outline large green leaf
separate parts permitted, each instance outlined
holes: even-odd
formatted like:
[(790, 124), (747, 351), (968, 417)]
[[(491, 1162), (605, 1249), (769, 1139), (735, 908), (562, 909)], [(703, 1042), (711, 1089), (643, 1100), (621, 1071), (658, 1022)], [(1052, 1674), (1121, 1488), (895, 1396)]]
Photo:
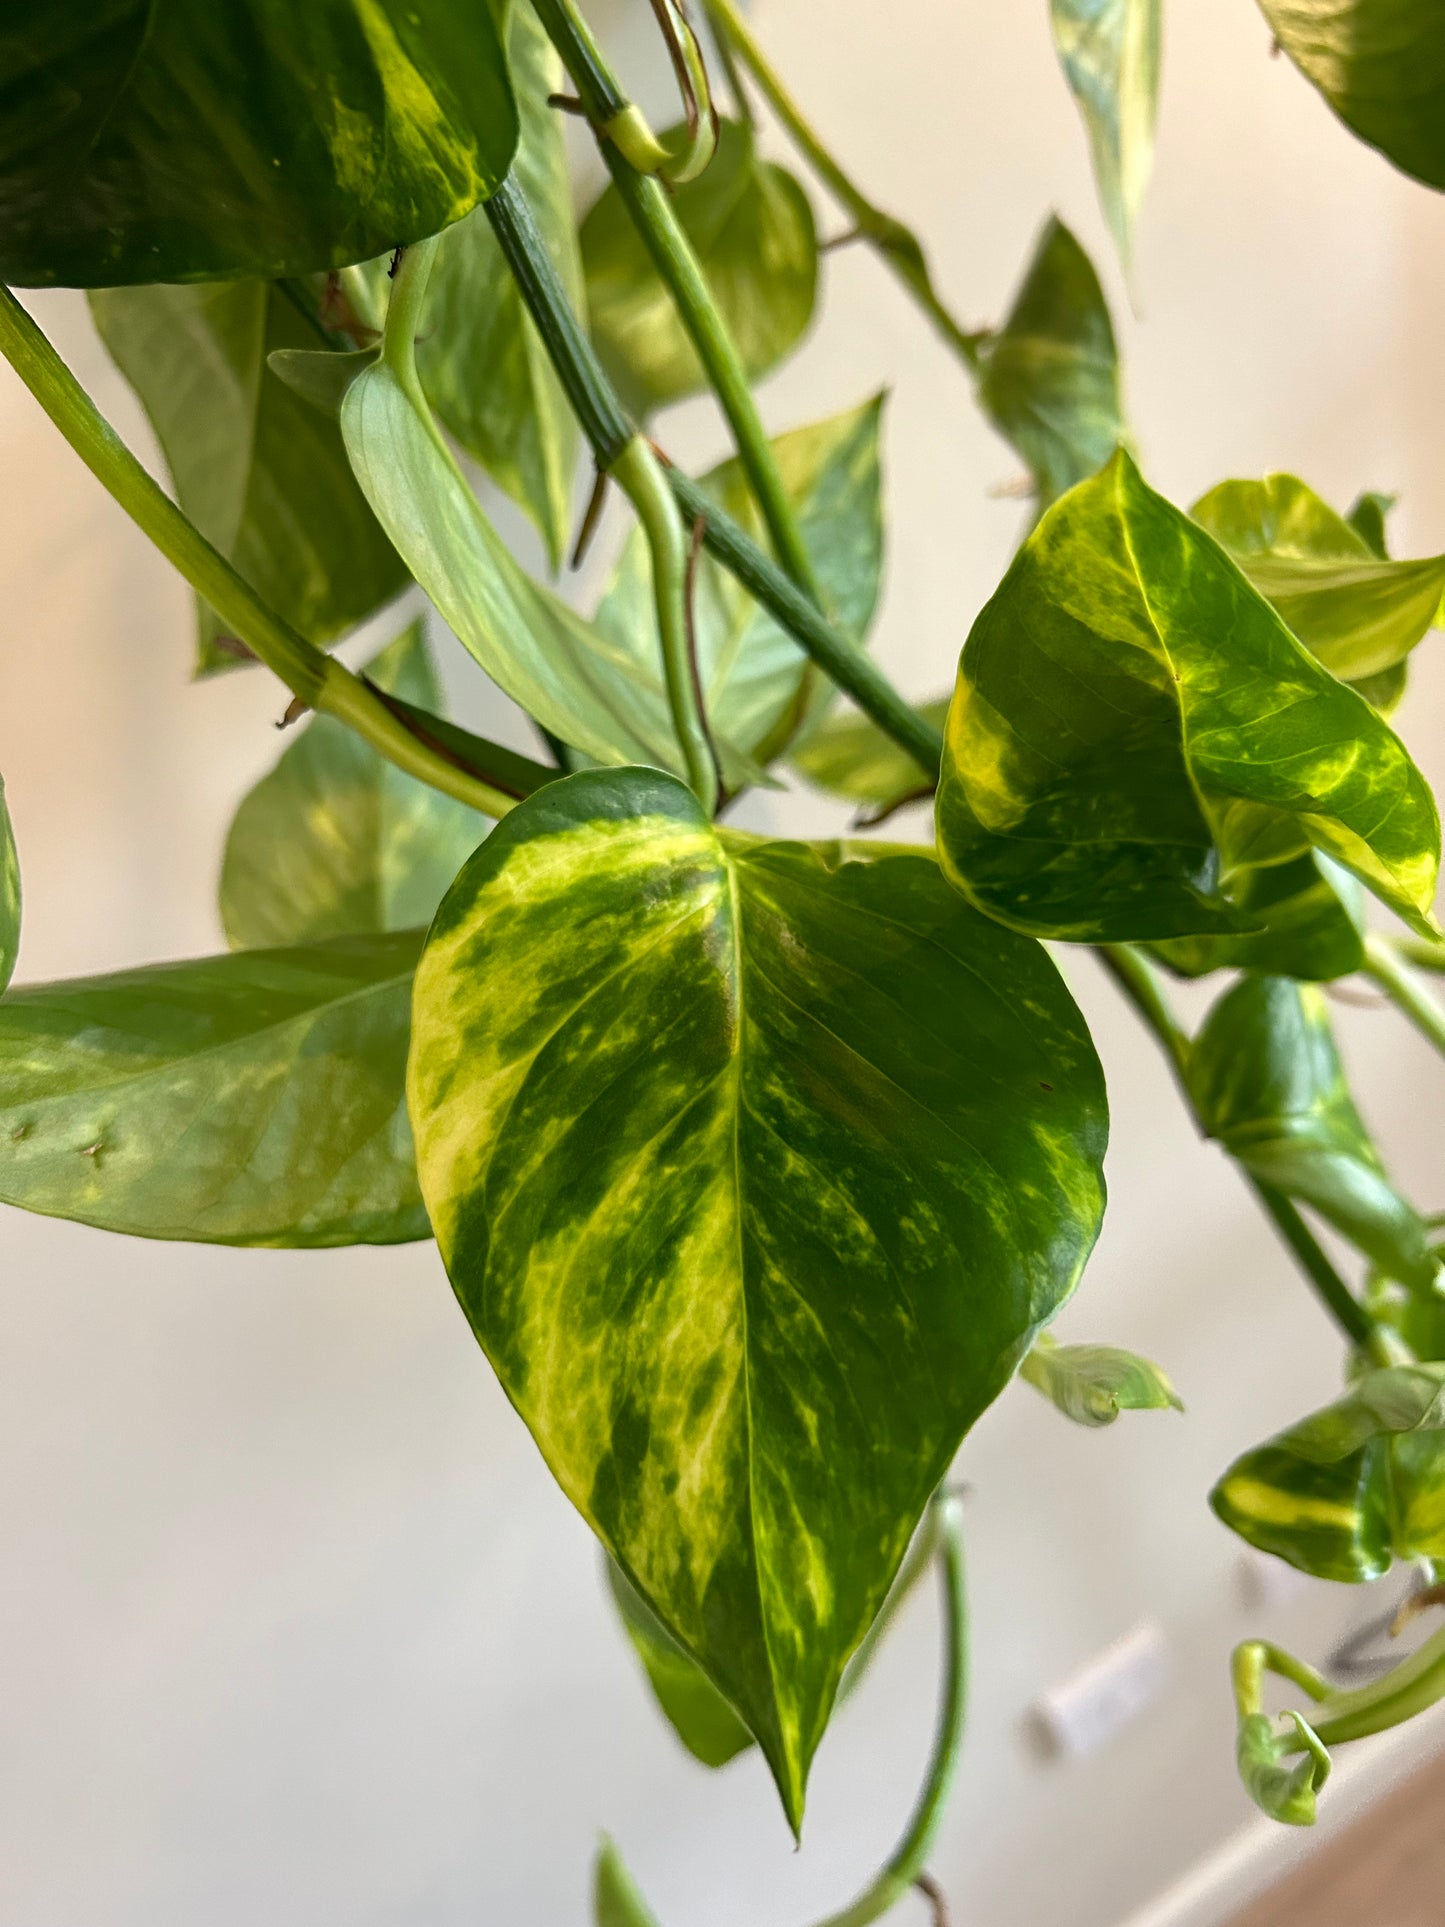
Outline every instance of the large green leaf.
[(1113, 1424), (1124, 1410), (1184, 1409), (1167, 1375), (1157, 1365), (1135, 1354), (1112, 1346), (1059, 1344), (1042, 1332), (1020, 1367), (1020, 1376), (1075, 1422), (1092, 1429)]
[[(836, 623), (857, 641), (865, 638), (878, 600), (883, 541), (878, 442), (882, 397), (851, 411), (778, 437), (772, 445), (781, 475), (797, 508), (798, 521), (825, 600)], [(709, 723), (734, 745), (763, 761), (829, 699), (832, 687), (812, 672), (808, 657), (768, 611), (761, 608), (729, 573), (704, 554), (697, 567), (693, 621), (699, 670)], [(642, 532), (634, 528), (595, 618), (596, 629), (618, 649), (634, 655), (643, 674), (653, 673), (660, 656), (649, 553)], [(766, 541), (762, 522), (739, 461), (732, 459), (712, 471), (703, 482), (707, 493), (755, 538)]]
[[(814, 218), (805, 191), (787, 170), (758, 158), (752, 129), (724, 120), (714, 160), (699, 178), (675, 190), (673, 208), (693, 247), (714, 300), (752, 378), (763, 376), (796, 346), (811, 322), (817, 294), (818, 252)], [(586, 216), (580, 233), (594, 338), (603, 361), (628, 407), (640, 416), (708, 386), (704, 370), (618, 191), (609, 185)]]
[[(487, 219), (480, 209), (444, 234), (437, 252), (417, 342), (417, 362), (424, 386), (441, 419), (458, 441), (525, 510), (543, 536), (555, 567), (567, 545), (580, 440), (578, 426)], [(513, 171), (535, 217), (572, 306), (580, 311), (585, 296), (561, 116), (547, 102), (563, 81), (560, 64), (528, 0), (514, 0), (507, 42), (520, 113), (521, 135)]]
[(1345, 865), (1414, 927), (1428, 932), (1439, 858), (1439, 819), (1428, 787), (1386, 722), (1314, 659), (1207, 533), (1148, 488), (1123, 449), (1100, 476), (1075, 488), (1046, 514), (974, 625), (959, 666), (937, 806), (940, 852), (949, 875), (981, 909), (1039, 935), (1086, 940), (1155, 939), (1247, 929), (1249, 921), (1221, 894), (1220, 879), (1262, 861), (1280, 862), (1313, 844)]
[[(337, 425), (276, 376), (267, 365), (268, 353), (317, 348), (317, 330), (277, 286), (255, 280), (205, 286), (156, 286), (108, 289), (91, 295), (91, 310), (106, 346), (144, 405), (162, 447), (182, 509), (267, 602), (312, 640), (325, 643), (367, 616), (406, 582), (406, 569), (371, 512), (352, 474)], [(206, 604), (197, 602), (200, 669), (234, 666), (236, 658), (215, 647), (223, 626)]]
[[(227, 836), (219, 903), (227, 940), (236, 948), (297, 945), (338, 937), (425, 927), (457, 872), (487, 832), (487, 819), (399, 770), (342, 723), (323, 715), (313, 719), (242, 803)], [(377, 656), (365, 672), (375, 687), (429, 711), (438, 707), (439, 693), (419, 621)]]
[(1047, 224), (1004, 327), (980, 343), (979, 397), (990, 420), (1030, 467), (1041, 509), (1077, 483), (1098, 472), (1125, 437), (1117, 349), (1110, 315), (1093, 264), (1070, 231), (1056, 217)]
[(675, 1640), (696, 1659), (760, 1741), (796, 1827), (807, 1773), (847, 1659), (879, 1609), (918, 1517), (964, 1435), (1075, 1282), (1100, 1222), (1105, 1111), (1100, 1072), (1083, 1023), (1045, 952), (968, 909), (921, 851), (777, 842), (718, 831), (674, 778), (636, 770), (587, 772), (548, 786), (498, 825), (441, 905), (418, 976), (410, 1089), (424, 1189), (454, 1286), (479, 1338), (560, 1482)]
[(1390, 1276), (1421, 1289), (1432, 1289), (1438, 1269), (1424, 1221), (1389, 1183), (1381, 1161), (1353, 1103), (1331, 1029), (1325, 996), (1318, 988), (1281, 977), (1254, 976), (1243, 979), (1215, 1004), (1190, 1051), (1189, 1082), (1200, 1124), (1260, 1179), (1317, 1210)]
[(605, 1560), (610, 1591), (627, 1635), (642, 1664), (658, 1704), (684, 1746), (703, 1766), (720, 1768), (753, 1744), (753, 1736), (723, 1695), (669, 1633), (613, 1559)]
[(1078, 102), (1087, 129), (1101, 202), (1123, 258), (1130, 259), (1133, 225), (1152, 170), (1160, 78), (1163, 0), (1050, 0), (1054, 38), (1068, 82)]
[(1328, 981), (1360, 971), (1364, 963), (1364, 896), (1353, 876), (1312, 851), (1283, 863), (1242, 870), (1231, 882), (1228, 894), (1243, 918), (1259, 927), (1244, 933), (1179, 937), (1150, 945), (1153, 954), (1180, 976), (1193, 978), (1224, 968), (1248, 969), (1310, 981)]
[(0, 779), (0, 992), (4, 991), (13, 973), (18, 955), (21, 923), (21, 889), (18, 859), (12, 825), (5, 799), (3, 779)]
[[(342, 406), (341, 425), (354, 470), (378, 518), (447, 623), (494, 681), (545, 729), (601, 763), (643, 762), (674, 770), (683, 768), (665, 692), (661, 656), (649, 667), (636, 649), (611, 642), (523, 571), (502, 542), (457, 467), (428, 412), (385, 362), (377, 362), (352, 381)], [(725, 780), (736, 789), (756, 779), (757, 768), (715, 732)]]
[(1352, 130), (1408, 174), (1433, 187), (1445, 189), (1445, 30), (1439, 0), (1260, 0), (1275, 39)]
[(159, 6), (148, 0), (8, 0), (0, 20), (0, 280), (19, 285), (102, 285), (283, 276), (343, 265), (431, 234), (463, 215), (501, 181), (516, 145), (517, 121), (500, 42), (488, 7), (444, 0), (212, 0), (208, 4)]
[[(793, 765), (810, 783), (827, 792), (867, 806), (880, 817), (932, 790), (915, 759), (870, 718), (851, 710), (823, 722), (792, 755)], [(940, 730), (946, 720), (950, 699), (945, 697), (918, 705), (920, 715)]]
[(1352, 1582), (1374, 1580), (1388, 1570), (1394, 1558), (1445, 1558), (1445, 1363), (1389, 1367), (1361, 1376), (1341, 1399), (1238, 1458), (1216, 1485), (1209, 1500), (1220, 1519), (1251, 1544), (1321, 1578)]
[(411, 983), (423, 933), (412, 932), (283, 950), (255, 951), (11, 991), (0, 1004), (0, 1200), (33, 1211), (140, 1236), (242, 1245), (318, 1246), (409, 1241), (429, 1236), (403, 1098)]
[(1445, 587), (1445, 555), (1415, 562), (1383, 560), (1354, 528), (1295, 476), (1276, 474), (1259, 481), (1232, 481), (1219, 484), (1195, 504), (1190, 514), (1225, 548), (1298, 638), (1338, 677), (1351, 682), (1377, 675), (1401, 663), (1437, 620)]
[(659, 1927), (656, 1919), (625, 1866), (613, 1842), (604, 1837), (595, 1865), (594, 1888), (594, 1910), (596, 1927)]

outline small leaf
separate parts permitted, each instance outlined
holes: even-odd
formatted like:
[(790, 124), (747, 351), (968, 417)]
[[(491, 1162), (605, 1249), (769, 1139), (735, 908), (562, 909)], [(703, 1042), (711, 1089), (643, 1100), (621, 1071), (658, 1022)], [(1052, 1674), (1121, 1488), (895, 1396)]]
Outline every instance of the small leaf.
[(1350, 1095), (1321, 990), (1285, 978), (1257, 976), (1243, 979), (1214, 1006), (1190, 1051), (1189, 1084), (1202, 1129), (1219, 1139), (1256, 1177), (1315, 1209), (1390, 1276), (1420, 1289), (1432, 1289), (1438, 1269), (1424, 1221), (1392, 1187)]
[[(669, 769), (683, 768), (666, 697), (660, 654), (649, 668), (632, 648), (619, 648), (523, 571), (497, 534), (464, 480), (434, 424), (383, 361), (354, 380), (342, 405), (342, 430), (355, 472), (380, 521), (448, 625), (495, 682), (547, 731), (601, 763), (641, 762)], [(714, 732), (727, 783), (737, 789), (757, 779), (757, 767)]]
[(1364, 967), (1364, 894), (1352, 876), (1313, 851), (1284, 863), (1246, 869), (1230, 882), (1228, 894), (1243, 920), (1259, 927), (1245, 934), (1182, 937), (1151, 944), (1151, 952), (1177, 974), (1190, 979), (1224, 968), (1248, 969), (1310, 981), (1332, 981)]
[(613, 1559), (604, 1559), (610, 1590), (625, 1630), (645, 1670), (658, 1704), (684, 1746), (703, 1765), (718, 1769), (753, 1744), (752, 1735), (732, 1707), (694, 1661), (670, 1635)]
[(1131, 259), (1133, 225), (1152, 171), (1162, 48), (1162, 0), (1050, 0), (1054, 40), (1071, 90), (1076, 97), (1088, 134), (1100, 200), (1124, 261)]
[[(870, 718), (853, 711), (826, 720), (792, 753), (792, 765), (813, 785), (833, 795), (874, 807), (882, 816), (926, 790), (928, 781), (916, 761)], [(940, 730), (946, 718), (950, 699), (946, 697), (918, 705), (919, 714)]]
[(132, 1235), (238, 1245), (311, 1247), (413, 1240), (429, 1236), (403, 1100), (412, 978), (423, 937), (421, 931), (286, 950), (255, 951), (11, 991), (0, 1004), (0, 1202)]
[(940, 854), (950, 879), (984, 910), (1038, 935), (1097, 942), (1236, 932), (1246, 920), (1221, 892), (1221, 878), (1263, 862), (1282, 862), (1312, 845), (1341, 862), (1416, 929), (1429, 932), (1439, 858), (1439, 821), (1430, 791), (1397, 737), (1362, 698), (1338, 682), (1298, 642), (1210, 536), (1148, 488), (1123, 449), (1104, 472), (1055, 504), (1026, 543), (967, 639), (949, 719), (937, 814)]
[[(767, 373), (796, 346), (811, 322), (817, 294), (818, 256), (814, 218), (805, 191), (788, 171), (757, 156), (752, 129), (738, 122), (723, 121), (713, 162), (697, 180), (677, 188), (671, 204), (695, 251), (710, 292), (753, 380)], [(586, 216), (580, 233), (588, 302), (598, 352), (630, 411), (640, 416), (707, 387), (706, 375), (617, 188), (609, 186)]]
[(1309, 1826), (1316, 1821), (1316, 1797), (1328, 1778), (1331, 1762), (1328, 1754), (1310, 1726), (1298, 1712), (1283, 1715), (1292, 1725), (1293, 1733), (1277, 1733), (1273, 1722), (1264, 1714), (1249, 1715), (1241, 1720), (1237, 1740), (1237, 1763), (1242, 1782), (1257, 1806), (1274, 1820), (1287, 1824)]
[(324, 414), (338, 420), (346, 393), (354, 379), (378, 360), (380, 349), (375, 345), (350, 351), (339, 351), (287, 348), (270, 350), (266, 358), (270, 372), (297, 395)]
[(1430, 186), (1445, 190), (1445, 67), (1440, 60), (1441, 22), (1438, 0), (1260, 0), (1275, 41), (1312, 82), (1351, 131), (1384, 154), (1401, 171)]
[(919, 1516), (966, 1432), (1075, 1283), (1100, 1221), (1104, 1102), (1098, 1065), (1081, 1019), (1045, 952), (968, 909), (925, 854), (870, 846), (789, 844), (717, 830), (682, 784), (654, 771), (588, 772), (551, 784), (510, 814), (471, 860), (439, 910), (418, 977), (410, 1087), (424, 1185), (454, 1288), (509, 1394), (562, 1485), (675, 1640), (695, 1659), (759, 1740), (796, 1828), (806, 1776), (846, 1662), (881, 1606)]
[(1040, 510), (1104, 466), (1128, 434), (1123, 418), (1117, 350), (1109, 311), (1092, 263), (1070, 231), (1055, 218), (1046, 225), (1013, 307), (1001, 330), (981, 343), (979, 397), (988, 418), (1030, 467)]
[(1302, 643), (1340, 679), (1353, 682), (1385, 672), (1403, 661), (1437, 619), (1445, 586), (1445, 556), (1415, 562), (1380, 559), (1362, 536), (1296, 477), (1276, 474), (1259, 482), (1233, 481), (1220, 484), (1195, 504), (1190, 514), (1224, 547)]
[[(298, 945), (338, 937), (424, 928), (460, 867), (487, 833), (488, 819), (400, 771), (347, 727), (326, 715), (313, 718), (241, 805), (227, 838), (219, 897), (223, 926), (232, 948)], [(419, 621), (375, 658), (365, 673), (380, 690), (429, 709), (438, 706), (439, 694)]]
[[(406, 568), (380, 529), (353, 477), (336, 425), (286, 385), (266, 364), (271, 351), (315, 348), (317, 333), (276, 286), (251, 281), (199, 286), (154, 286), (111, 289), (91, 295), (91, 311), (109, 352), (137, 394), (155, 428), (183, 510), (260, 595), (311, 640), (326, 643), (370, 614), (405, 584)], [(203, 672), (235, 666), (236, 659), (215, 646), (224, 626), (208, 606), (198, 602), (199, 666)], [(325, 361), (352, 363), (353, 356), (323, 356)]]
[(12, 976), (18, 956), (21, 922), (21, 889), (18, 859), (12, 825), (5, 799), (3, 780), (0, 780), (0, 994), (4, 991)]
[(1365, 543), (1370, 552), (1382, 560), (1389, 559), (1387, 540), (1387, 518), (1399, 499), (1393, 495), (1374, 491), (1365, 491), (1359, 496), (1344, 519)]
[(493, 191), (507, 171), (517, 140), (517, 121), (501, 45), (488, 8), (440, 0), (226, 0), (225, 4), (157, 7), (152, 0), (6, 0), (0, 41), (0, 280), (15, 285), (93, 286), (289, 276), (341, 266), (436, 233)]
[(1062, 1345), (1042, 1332), (1020, 1367), (1020, 1376), (1046, 1397), (1067, 1417), (1088, 1428), (1112, 1425), (1123, 1410), (1185, 1409), (1166, 1374), (1151, 1362), (1125, 1350), (1100, 1345)]
[[(832, 619), (854, 640), (864, 640), (876, 608), (882, 565), (882, 519), (878, 443), (882, 397), (828, 420), (785, 434), (771, 443), (780, 472), (797, 509), (799, 525)], [(706, 554), (698, 562), (693, 620), (705, 706), (711, 727), (748, 754), (763, 762), (831, 699), (832, 686), (812, 671), (809, 659), (782, 627)], [(644, 673), (653, 672), (661, 652), (653, 604), (650, 560), (642, 533), (634, 528), (595, 616), (596, 628), (617, 650), (633, 653)], [(702, 483), (708, 494), (755, 539), (766, 542), (762, 520), (739, 462), (733, 459), (713, 470)]]
[(1389, 1570), (1392, 1560), (1445, 1557), (1445, 1363), (1388, 1367), (1360, 1376), (1343, 1397), (1238, 1458), (1216, 1485), (1209, 1500), (1218, 1517), (1248, 1543), (1320, 1578), (1356, 1583), (1375, 1580)]
[(604, 1836), (595, 1865), (594, 1903), (596, 1927), (659, 1927), (656, 1919), (626, 1868), (613, 1842)]

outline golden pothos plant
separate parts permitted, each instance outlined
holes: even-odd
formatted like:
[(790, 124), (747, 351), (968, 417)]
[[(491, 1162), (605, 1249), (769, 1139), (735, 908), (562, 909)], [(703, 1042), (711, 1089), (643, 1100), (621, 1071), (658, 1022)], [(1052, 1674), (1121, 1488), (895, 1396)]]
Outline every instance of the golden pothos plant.
[[(1440, 839), (1435, 801), (1391, 722), (1413, 649), (1441, 618), (1445, 558), (1391, 558), (1384, 496), (1337, 511), (1294, 476), (1224, 481), (1186, 511), (1150, 488), (1127, 430), (1111, 316), (1078, 240), (1050, 220), (998, 328), (961, 326), (911, 229), (873, 204), (807, 120), (733, 0), (651, 0), (685, 111), (655, 134), (573, 0), (215, 0), (207, 7), (12, 0), (0, 22), (0, 276), (13, 287), (87, 287), (97, 328), (155, 425), (174, 488), (162, 491), (113, 433), (15, 296), (0, 297), (0, 347), (80, 456), (195, 588), (199, 674), (261, 663), (288, 685), (297, 735), (235, 815), (221, 870), (226, 954), (71, 983), (12, 986), (0, 1004), (0, 1199), (135, 1236), (298, 1248), (434, 1238), (476, 1336), (562, 1487), (602, 1540), (621, 1621), (681, 1742), (712, 1767), (757, 1744), (794, 1830), (828, 1717), (922, 1569), (942, 1570), (947, 1640), (939, 1733), (912, 1821), (888, 1865), (830, 1927), (864, 1927), (918, 1884), (944, 1913), (925, 1864), (963, 1732), (965, 1620), (959, 1519), (946, 1480), (964, 1434), (1017, 1374), (1083, 1426), (1178, 1402), (1160, 1369), (1111, 1347), (1057, 1345), (1045, 1328), (1079, 1282), (1104, 1213), (1105, 1077), (1065, 979), (1070, 945), (1093, 945), (1168, 1055), (1198, 1127), (1235, 1160), (1345, 1341), (1346, 1392), (1224, 1471), (1212, 1504), (1236, 1533), (1311, 1573), (1356, 1584), (1419, 1561), (1425, 1606), (1445, 1596), (1445, 1311), (1432, 1221), (1393, 1186), (1351, 1098), (1321, 985), (1363, 971), (1442, 1049), (1445, 1016), (1417, 971), (1445, 968), (1433, 912)], [(899, 280), (1032, 476), (1037, 515), (963, 647), (952, 694), (913, 706), (865, 648), (881, 574), (880, 403), (867, 396), (770, 441), (751, 387), (806, 335), (823, 280), (822, 205)], [(1445, 189), (1441, 0), (1262, 0), (1273, 37), (1352, 129), (1427, 188)], [(1356, 1692), (1260, 1642), (1234, 1656), (1242, 1778), (1267, 1813), (1308, 1822), (1334, 1746), (1402, 1721), (1445, 1693), (1441, 1631)], [(1163, 0), (1052, 0), (1052, 25), (1122, 251), (1150, 172)], [(499, 748), (448, 721), (419, 624), (355, 674), (325, 650), (413, 583), (536, 730), (535, 756)], [(634, 516), (603, 597), (587, 611), (526, 571), (488, 519), (461, 458), (477, 463), (533, 520), (555, 572), (572, 542), (583, 451), (597, 479), (581, 542), (611, 485)], [(727, 808), (747, 788), (803, 782), (857, 805), (855, 838), (811, 844), (729, 828)], [(700, 390), (716, 397), (734, 452), (696, 481), (653, 439), (659, 412)], [(592, 128), (611, 183), (579, 221), (561, 128), (569, 112)], [(610, 1847), (596, 1872), (600, 1927), (643, 1927), (649, 1910)], [(0, 803), (0, 986), (18, 956), (19, 863)], [(1219, 978), (1218, 1001), (1193, 1036), (1171, 1014), (1165, 976)], [(862, 834), (934, 794), (936, 841)], [(1267, 1673), (1303, 1692), (1305, 1711), (1268, 1712)], [(806, 179), (761, 154), (780, 130)], [(960, 638), (935, 637), (940, 684)]]

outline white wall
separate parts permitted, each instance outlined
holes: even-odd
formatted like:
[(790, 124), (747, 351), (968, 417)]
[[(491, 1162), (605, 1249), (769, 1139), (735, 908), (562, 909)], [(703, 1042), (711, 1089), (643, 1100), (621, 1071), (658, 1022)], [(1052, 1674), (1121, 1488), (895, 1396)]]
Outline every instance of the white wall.
[[(886, 1849), (911, 1798), (932, 1721), (935, 1613), (919, 1600), (822, 1751), (803, 1854), (796, 1856), (756, 1761), (711, 1777), (682, 1757), (650, 1709), (600, 1593), (590, 1538), (555, 1491), (470, 1340), (431, 1249), (288, 1256), (146, 1245), (4, 1213), (0, 1321), (0, 1920), (21, 1927), (581, 1926), (594, 1830), (615, 1832), (669, 1927), (786, 1927), (840, 1903)], [(1174, 1372), (1190, 1411), (1081, 1436), (1023, 1389), (1006, 1396), (965, 1447), (977, 1661), (969, 1754), (936, 1863), (962, 1922), (1113, 1927), (1249, 1817), (1232, 1775), (1226, 1648), (1261, 1625), (1321, 1652), (1365, 1602), (1318, 1587), (1267, 1619), (1238, 1605), (1233, 1544), (1204, 1508), (1205, 1489), (1233, 1452), (1335, 1390), (1339, 1350), (1218, 1154), (1195, 1143), (1151, 1048), (1084, 962), (1069, 961), (1109, 1070), (1115, 1117), (1109, 1225), (1064, 1334), (1126, 1342)], [(1269, 43), (1251, 0), (1172, 0), (1160, 161), (1139, 244), (1139, 318), (1130, 316), (1093, 201), (1081, 134), (1049, 48), (1044, 1), (758, 0), (758, 26), (863, 181), (927, 232), (941, 284), (969, 319), (998, 317), (1045, 214), (1057, 207), (1090, 245), (1115, 295), (1135, 423), (1153, 478), (1181, 502), (1222, 476), (1293, 467), (1340, 504), (1368, 485), (1402, 490), (1397, 539), (1416, 553), (1445, 547), (1443, 208), (1346, 136)], [(7, 634), (0, 666), (0, 746), (28, 887), (22, 975), (33, 980), (216, 948), (211, 892), (228, 813), (276, 752), (277, 690), (257, 673), (187, 685), (187, 596), (8, 377), (0, 385), (0, 569)], [(815, 341), (765, 394), (779, 428), (829, 413), (889, 383), (890, 574), (877, 647), (918, 694), (944, 687), (971, 618), (1007, 561), (1020, 509), (988, 493), (1015, 473), (955, 368), (878, 267), (857, 249), (834, 257)], [(1158, 1711), (1089, 1763), (1040, 1764), (1020, 1729), (1031, 1696), (1147, 1614), (1174, 1643), (1177, 1681)], [(1386, 1012), (1341, 1010), (1355, 1075), (1404, 1181), (1437, 1206), (1445, 1074)], [(33, 304), (63, 350), (138, 446), (146, 438), (70, 294)], [(1433, 775), (1445, 774), (1445, 677), (1427, 642), (1402, 726)], [(700, 405), (666, 425), (669, 442), (691, 460), (721, 452), (719, 431)], [(837, 826), (837, 812), (806, 797), (755, 814), (805, 831)], [(470, 713), (496, 722), (497, 702), (457, 673)]]

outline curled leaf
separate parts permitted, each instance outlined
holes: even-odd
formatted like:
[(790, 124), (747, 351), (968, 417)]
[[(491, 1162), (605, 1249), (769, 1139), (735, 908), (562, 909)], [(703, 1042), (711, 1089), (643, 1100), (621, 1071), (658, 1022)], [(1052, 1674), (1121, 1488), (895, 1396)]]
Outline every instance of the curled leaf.
[(1332, 1760), (1303, 1715), (1292, 1711), (1284, 1715), (1293, 1730), (1281, 1733), (1265, 1714), (1250, 1714), (1240, 1721), (1237, 1743), (1237, 1761), (1241, 1779), (1255, 1804), (1270, 1817), (1289, 1825), (1312, 1826), (1316, 1819), (1316, 1797), (1328, 1778)]
[(1039, 1337), (1020, 1367), (1020, 1376), (1051, 1401), (1061, 1413), (1083, 1426), (1094, 1428), (1110, 1425), (1126, 1410), (1185, 1409), (1166, 1373), (1150, 1361), (1119, 1348), (1096, 1345), (1061, 1345), (1045, 1333)]

